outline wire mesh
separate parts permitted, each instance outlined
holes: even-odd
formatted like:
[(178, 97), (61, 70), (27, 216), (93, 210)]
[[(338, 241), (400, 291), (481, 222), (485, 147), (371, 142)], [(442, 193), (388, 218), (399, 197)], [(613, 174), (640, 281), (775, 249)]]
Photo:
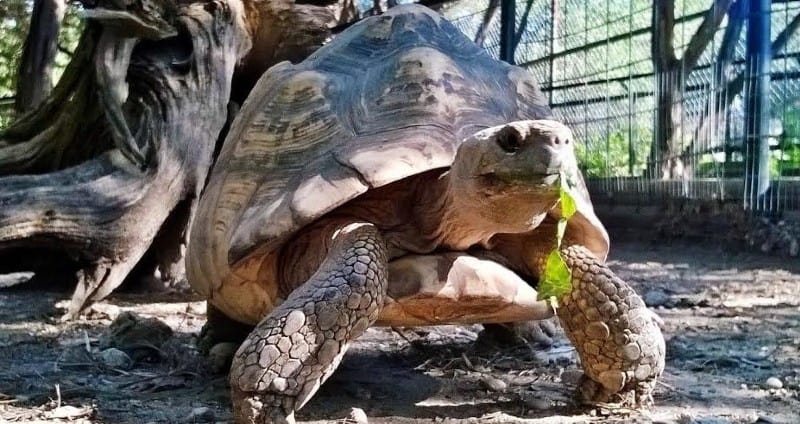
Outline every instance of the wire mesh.
[[(709, 8), (718, 3), (710, 0), (674, 0), (671, 48), (676, 62), (692, 64), (689, 68), (656, 66), (660, 55), (654, 56), (654, 36), (662, 36), (653, 21), (654, 0), (518, 0), (516, 6), (517, 43), (514, 60), (535, 75), (557, 116), (571, 126), (579, 143), (579, 159), (593, 194), (644, 203), (672, 197), (741, 201), (746, 208), (746, 190), (751, 171), (744, 160), (752, 155), (747, 140), (759, 135), (766, 137), (769, 189), (760, 199), (758, 209), (766, 212), (800, 211), (800, 33), (800, 1), (775, 1), (770, 5), (769, 16), (772, 48), (768, 92), (769, 115), (764, 117), (767, 128), (758, 134), (748, 133), (746, 94), (753, 83), (753, 70), (747, 68), (747, 16), (738, 15), (735, 6), (723, 11), (719, 25), (712, 25), (710, 36), (703, 37), (703, 23), (711, 14)], [(450, 4), (443, 12), (468, 36), (474, 38), (484, 21), (489, 1), (460, 0)], [(493, 56), (499, 56), (499, 10), (486, 28), (483, 46)], [(690, 51), (700, 45), (701, 52)]]

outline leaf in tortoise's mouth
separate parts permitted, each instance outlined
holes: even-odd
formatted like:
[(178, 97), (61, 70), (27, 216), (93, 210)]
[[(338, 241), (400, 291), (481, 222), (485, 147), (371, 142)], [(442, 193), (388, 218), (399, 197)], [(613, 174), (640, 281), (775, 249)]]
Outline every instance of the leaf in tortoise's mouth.
[(557, 224), (555, 246), (548, 256), (544, 268), (541, 273), (542, 277), (538, 289), (538, 300), (548, 300), (554, 309), (558, 307), (558, 300), (572, 291), (572, 273), (561, 255), (560, 250), (567, 223), (577, 210), (577, 206), (574, 198), (570, 193), (570, 181), (566, 175), (559, 175), (558, 179), (559, 185), (559, 201), (561, 208), (561, 216)]

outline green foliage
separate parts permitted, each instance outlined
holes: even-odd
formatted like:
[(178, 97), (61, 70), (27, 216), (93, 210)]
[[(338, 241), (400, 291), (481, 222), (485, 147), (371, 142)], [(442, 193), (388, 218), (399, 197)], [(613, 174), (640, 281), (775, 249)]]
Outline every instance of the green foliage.
[(545, 299), (550, 300), (553, 306), (557, 308), (557, 300), (563, 296), (570, 293), (572, 289), (571, 278), (572, 278), (571, 271), (564, 260), (561, 255), (560, 250), (568, 219), (577, 211), (576, 203), (569, 191), (570, 190), (566, 176), (559, 177), (560, 191), (561, 217), (557, 225), (556, 244), (554, 248), (548, 256), (542, 276), (541, 280), (538, 286), (538, 299), (541, 300)]
[[(641, 128), (633, 132), (633, 150), (631, 151), (629, 132), (625, 129), (618, 130), (609, 134), (608, 137), (597, 136), (576, 145), (577, 154), (580, 166), (585, 177), (593, 177), (640, 176), (644, 170), (653, 133), (647, 128)], [(633, 163), (633, 173), (630, 172), (630, 166), (631, 158)]]
[(17, 65), (22, 52), (23, 43), (28, 30), (31, 3), (26, 0), (1, 0), (0, 5), (0, 128), (4, 128), (10, 121), (13, 109), (13, 98)]
[(54, 82), (59, 80), (64, 70), (70, 61), (79, 41), (84, 28), (84, 22), (81, 17), (81, 8), (75, 4), (70, 3), (66, 11), (62, 24), (58, 42), (59, 50), (56, 56), (53, 78)]
[[(32, 0), (0, 0), (0, 129), (5, 128), (13, 118), (13, 107), (16, 84), (16, 76), (24, 44), (29, 28), (33, 4)], [(71, 57), (71, 53), (76, 47), (83, 28), (79, 6), (69, 2), (59, 36), (59, 51), (56, 58), (52, 79), (54, 83), (59, 79)]]

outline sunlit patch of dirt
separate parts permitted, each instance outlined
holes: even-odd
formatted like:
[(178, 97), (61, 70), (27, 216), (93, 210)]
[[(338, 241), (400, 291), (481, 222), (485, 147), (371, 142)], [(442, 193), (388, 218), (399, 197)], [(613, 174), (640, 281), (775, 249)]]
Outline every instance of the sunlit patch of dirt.
[[(562, 338), (546, 351), (530, 346), (502, 347), (476, 342), (481, 326), (449, 326), (409, 329), (372, 328), (352, 346), (340, 368), (298, 416), (298, 420), (319, 423), (346, 418), (351, 407), (363, 408), (372, 423), (499, 422), (562, 423), (580, 422), (707, 423), (799, 423), (800, 419), (800, 262), (689, 244), (656, 244), (628, 242), (614, 245), (609, 265), (643, 295), (663, 319), (668, 352), (666, 373), (656, 392), (656, 406), (645, 412), (614, 409), (589, 410), (576, 405), (572, 397), (579, 374), (574, 351)], [(22, 288), (0, 290), (0, 422), (223, 422), (231, 419), (226, 377), (214, 374), (196, 347), (196, 339), (204, 320), (205, 306), (199, 297), (183, 294), (118, 295), (96, 307), (79, 321), (60, 324), (56, 306), (64, 294), (29, 291)], [(120, 369), (102, 360), (99, 348), (112, 320), (125, 310), (164, 321), (174, 334), (151, 358)]]

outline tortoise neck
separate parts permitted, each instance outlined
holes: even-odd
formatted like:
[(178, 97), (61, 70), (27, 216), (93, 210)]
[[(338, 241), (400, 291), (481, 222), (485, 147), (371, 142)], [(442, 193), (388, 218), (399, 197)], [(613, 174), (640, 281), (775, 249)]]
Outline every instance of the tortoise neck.
[(468, 206), (465, 201), (459, 199), (452, 185), (449, 172), (445, 172), (436, 176), (430, 181), (425, 181), (417, 187), (417, 204), (414, 209), (418, 224), (424, 234), (431, 238), (435, 245), (454, 250), (464, 250), (475, 245), (487, 245), (489, 239), (497, 233), (491, 225), (483, 220), (478, 213)]

